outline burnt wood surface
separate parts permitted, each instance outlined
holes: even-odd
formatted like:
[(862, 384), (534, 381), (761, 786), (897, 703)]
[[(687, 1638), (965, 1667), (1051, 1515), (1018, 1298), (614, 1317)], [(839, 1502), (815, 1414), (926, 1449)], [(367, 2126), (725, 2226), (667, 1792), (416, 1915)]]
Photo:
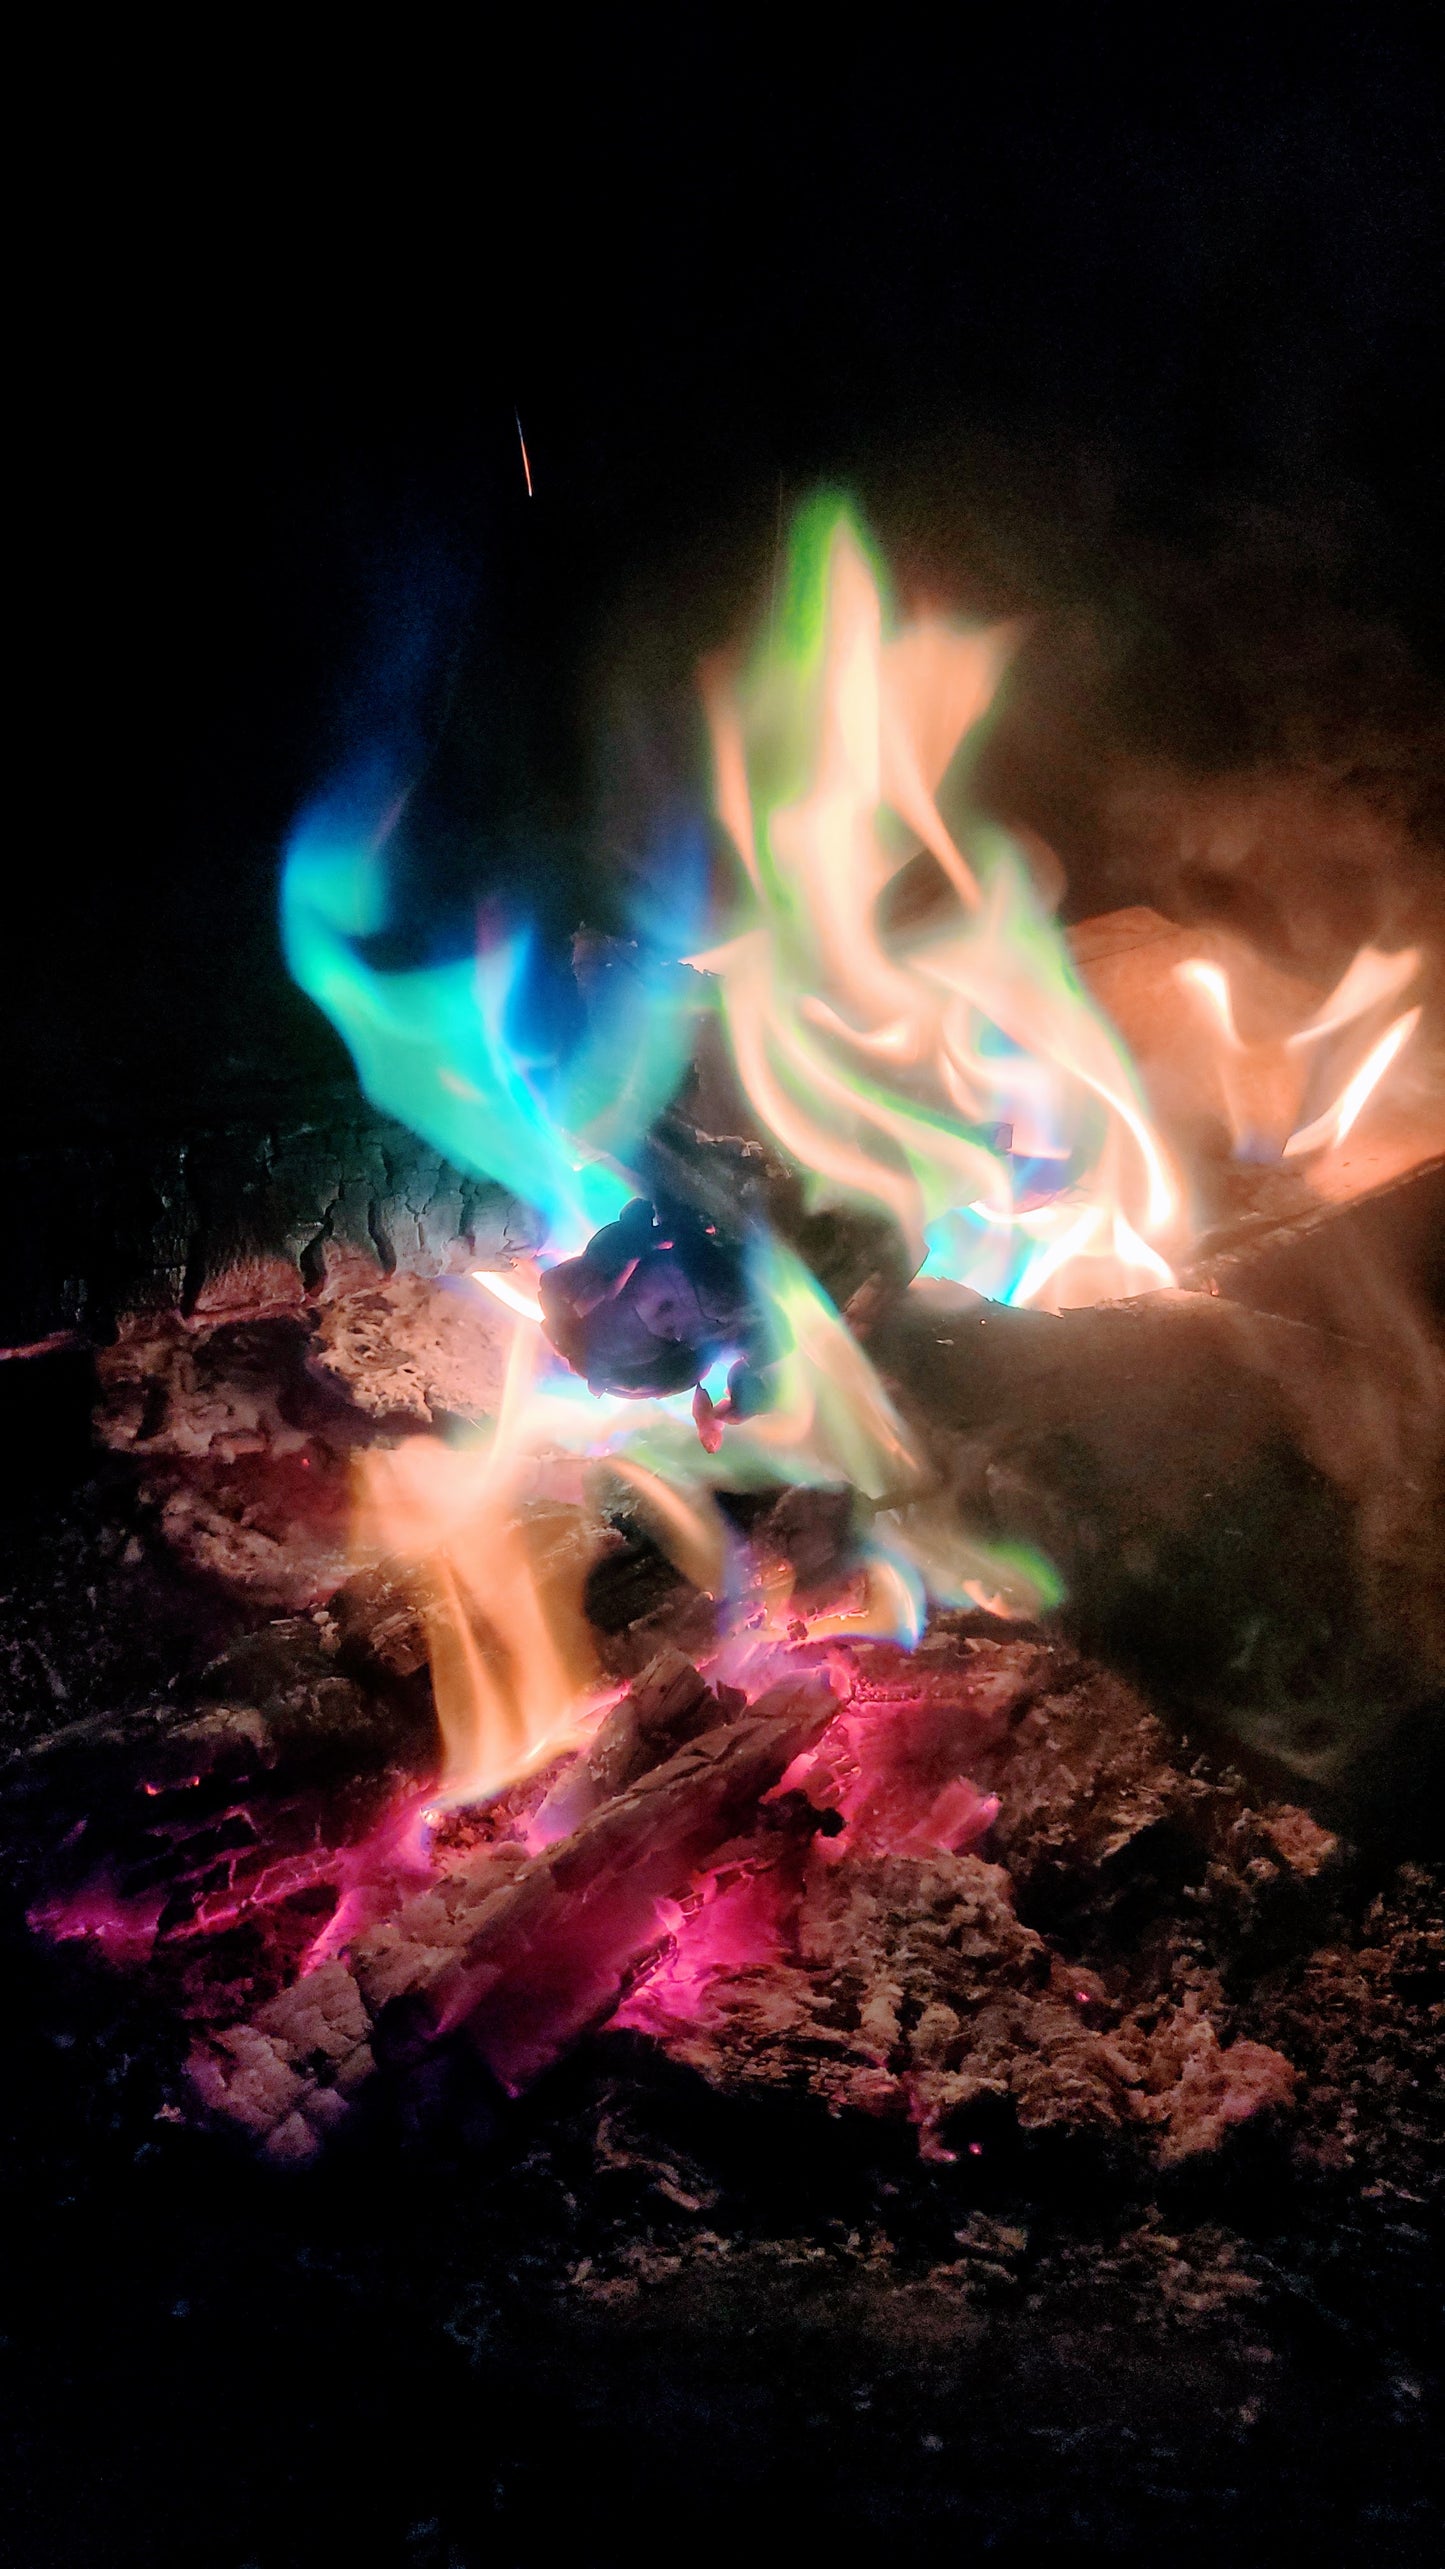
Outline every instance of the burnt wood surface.
[[(374, 2108), (324, 2160), (279, 2167), (179, 2119), (197, 1940), (178, 1913), (165, 1932), (176, 1970), (163, 2003), (83, 1937), (52, 1944), (23, 1927), (37, 1846), (82, 1818), (122, 1838), (126, 1804), (187, 1872), (206, 1825), (239, 1796), (258, 1818), (353, 1775), (423, 1770), (417, 1661), (400, 1602), (373, 1579), (325, 1621), (288, 1619), (234, 1639), (199, 1684), (69, 1726), (5, 1777), (9, 2090), (0, 2138), (8, 2217), (7, 2428), (18, 2439), (6, 2534), (25, 2563), (194, 2557), (289, 2569), (328, 2544), (426, 2569), (536, 2553), (537, 2529), (592, 2559), (733, 2542), (739, 2524), (869, 2557), (908, 2532), (921, 2557), (1070, 2555), (1264, 2563), (1305, 2538), (1319, 2559), (1379, 2569), (1433, 2561), (1440, 2487), (1439, 1851), (1347, 1850), (1177, 1752), (1158, 1725), (1058, 1668), (1051, 1692), (1020, 1648), (1016, 1720), (986, 1771), (1006, 1800), (996, 1849), (1020, 1903), (1013, 1944), (1072, 1947), (1077, 1972), (1053, 2004), (1107, 2045), (1120, 1960), (1281, 2052), (1302, 2074), (1300, 2111), (1247, 2126), (1224, 2152), (1164, 2165), (1127, 2159), (1079, 2124), (1025, 2126), (1005, 2098), (982, 2096), (956, 2158), (921, 2159), (910, 2130), (753, 2077), (732, 2091), (632, 2036), (592, 2038), (514, 2101), (453, 2043), (419, 2060), (400, 2023)], [(0, 1536), (11, 1586), (66, 1536), (95, 1595), (87, 1621), (58, 1594), (45, 1639), (75, 1703), (98, 1625), (136, 1613), (130, 1569), (86, 1530), (81, 1483)], [(658, 1744), (698, 1709), (671, 1662), (645, 1726)], [(216, 1943), (241, 2012), (258, 1957), (233, 1926)], [(621, 1734), (591, 1790), (633, 1786)], [(129, 1537), (123, 1484), (98, 1515)], [(346, 2030), (318, 2004), (312, 2051)]]
[[(345, 1083), (223, 1113), (203, 1100), (161, 1111), (38, 1123), (2, 1169), (9, 1220), (0, 1284), (0, 1357), (74, 1338), (104, 1343), (127, 1316), (176, 1311), (199, 1323), (281, 1313), (362, 1290), (397, 1273), (431, 1277), (473, 1259), (503, 1262), (537, 1245), (537, 1215), (494, 1185), (460, 1171)], [(1299, 1295), (1291, 1273), (1344, 1225), (1439, 1291), (1445, 1219), (1445, 1164), (1435, 1160), (1356, 1205), (1324, 1205), (1291, 1170), (1231, 1170), (1182, 1280), (1249, 1299), (1269, 1290)], [(757, 1140), (710, 1133), (697, 1119), (706, 1097), (686, 1100), (659, 1123), (646, 1152), (648, 1182), (693, 1204), (735, 1234), (764, 1218), (797, 1246), (841, 1308), (861, 1289), (900, 1284), (907, 1274), (890, 1224), (866, 1213), (805, 1213), (799, 1183)]]
[(1137, 1302), (1050, 1315), (1002, 1310), (941, 1288), (896, 1298), (869, 1330), (868, 1349), (930, 1455), (939, 1493), (904, 1510), (904, 1523), (962, 1526), (993, 1541), (1028, 1543), (1063, 1577), (1065, 1626), (1112, 1663), (1131, 1670), (1184, 1714), (1230, 1734), (1239, 1746), (1325, 1784), (1427, 1752), (1445, 1680), (1445, 1358), (1427, 1316), (1385, 1291), (1372, 1308), (1367, 1281), (1352, 1306), (1362, 1334), (1325, 1329), (1213, 1295), (1159, 1293)]
[(202, 1319), (297, 1310), (315, 1298), (362, 1288), (396, 1272), (434, 1275), (466, 1254), (497, 1258), (527, 1247), (535, 1235), (530, 1214), (490, 1183), (465, 1176), (401, 1125), (372, 1111), (351, 1086), (208, 1119), (202, 1107), (138, 1122), (124, 1115), (35, 1133), (23, 1151), (11, 1154), (3, 1182), (15, 1218), (0, 1280), (0, 1349), (26, 1348), (68, 1331), (104, 1342), (125, 1314), (174, 1311)]

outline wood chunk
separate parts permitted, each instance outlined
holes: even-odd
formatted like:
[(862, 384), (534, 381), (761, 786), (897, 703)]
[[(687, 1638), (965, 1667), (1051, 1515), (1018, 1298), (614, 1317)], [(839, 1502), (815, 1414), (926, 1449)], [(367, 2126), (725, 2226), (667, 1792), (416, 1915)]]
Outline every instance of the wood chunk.
[[(646, 1667), (627, 1696), (608, 1713), (592, 1739), (544, 1799), (533, 1819), (532, 1834), (545, 1842), (563, 1838), (593, 1812), (682, 1745), (714, 1724), (724, 1709), (688, 1658), (668, 1645)], [(746, 1698), (733, 1696), (730, 1706), (740, 1709)]]
[(193, 2050), (187, 2070), (194, 2093), (202, 2108), (240, 2126), (265, 2144), (269, 2156), (281, 2163), (307, 2158), (344, 2117), (348, 2100), (363, 2085), (374, 2065), (369, 2045), (370, 2023), (355, 1981), (340, 1962), (330, 1962), (304, 1978), (261, 2011), (252, 2023), (228, 2029)]
[(410, 1680), (428, 1666), (429, 1653), (424, 1621), (416, 1600), (415, 1583), (393, 1566), (374, 1567), (356, 1574), (335, 1592), (328, 1607), (342, 1653), (362, 1669), (381, 1670), (391, 1679)]
[(480, 1289), (453, 1284), (444, 1290), (429, 1276), (410, 1272), (370, 1281), (366, 1290), (332, 1297), (319, 1313), (308, 1356), (311, 1373), (325, 1385), (337, 1389), (366, 1417), (396, 1422), (406, 1419), (428, 1427), (441, 1418), (477, 1419), (496, 1415), (514, 1323), (512, 1316)]
[[(412, 2037), (426, 2042), (463, 2029), (496, 2077), (513, 2089), (527, 2084), (587, 2026), (610, 2016), (631, 1971), (666, 1932), (667, 1905), (753, 1813), (759, 1798), (832, 1719), (837, 1701), (825, 1679), (814, 1676), (777, 1688), (684, 1746), (584, 1821), (568, 1839), (529, 1858), (516, 1843), (488, 1846), (354, 1941), (348, 1963), (332, 1961), (275, 2000), (252, 2021), (198, 2044), (191, 2066), (191, 2087), (204, 2110), (239, 2122), (280, 2159), (307, 2155), (318, 2146), (371, 2075), (377, 2021), (400, 2000), (412, 2003)], [(663, 1672), (655, 1689), (658, 1705), (684, 1692), (676, 1670)]]
[(1159, 1293), (1139, 1302), (1052, 1315), (996, 1309), (953, 1289), (916, 1287), (895, 1301), (870, 1333), (869, 1350), (915, 1429), (963, 1526), (983, 1538), (1034, 1545), (1065, 1580), (1068, 1626), (1086, 1648), (1146, 1682), (1191, 1718), (1228, 1729), (1241, 1743), (1314, 1780), (1341, 1780), (1445, 1679), (1445, 1363), (1416, 1314), (1382, 1302), (1361, 1337), (1306, 1327), (1211, 1296)]
[(431, 1425), (443, 1418), (491, 1416), (498, 1406), (513, 1320), (479, 1289), (410, 1274), (371, 1280), (366, 1290), (308, 1312), (218, 1318), (170, 1313), (127, 1317), (114, 1344), (97, 1352), (97, 1428), (103, 1442), (150, 1465), (167, 1461), (231, 1463), (254, 1455), (280, 1461), (326, 1443), (344, 1448), (364, 1440), (377, 1422)]
[(759, 1798), (802, 1750), (818, 1739), (837, 1707), (827, 1679), (814, 1676), (775, 1688), (734, 1718), (694, 1740), (584, 1822), (570, 1838), (538, 1857), (500, 1898), (466, 1950), (429, 1993), (434, 2020), (442, 2032), (464, 2025), (494, 2072), (508, 2086), (524, 2085), (585, 2027), (611, 2014), (630, 1970), (663, 1930), (663, 1904), (686, 1888), (708, 1857), (749, 1818)]
[(351, 1567), (353, 1511), (350, 1466), (354, 1449), (405, 1422), (430, 1426), (445, 1418), (476, 1419), (495, 1412), (513, 1320), (478, 1289), (403, 1274), (327, 1306), (258, 1318), (212, 1320), (170, 1312), (127, 1319), (113, 1345), (97, 1350), (95, 1428), (102, 1442), (138, 1464), (174, 1551), (203, 1571), (268, 1604), (303, 1608), (331, 1595)]
[(250, 1123), (192, 1121), (168, 1135), (98, 1123), (92, 1131), (54, 1136), (42, 1151), (27, 1151), (11, 1173), (11, 1186), (25, 1206), (21, 1255), (10, 1258), (0, 1282), (0, 1345), (30, 1345), (58, 1328), (79, 1328), (104, 1341), (124, 1314), (180, 1311), (201, 1321), (260, 1319), (376, 1287), (394, 1273), (430, 1277), (461, 1264), (511, 1256), (534, 1240), (533, 1216), (500, 1189), (454, 1170), (429, 1146), (347, 1090)]

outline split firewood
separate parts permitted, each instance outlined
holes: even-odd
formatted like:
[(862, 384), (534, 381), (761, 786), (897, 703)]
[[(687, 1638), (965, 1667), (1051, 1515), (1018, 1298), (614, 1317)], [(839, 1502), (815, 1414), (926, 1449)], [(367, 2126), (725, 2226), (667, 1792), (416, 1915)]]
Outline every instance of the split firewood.
[(405, 2001), (406, 2040), (413, 2045), (464, 2031), (496, 2078), (513, 2090), (528, 2083), (589, 2025), (606, 2021), (643, 1956), (666, 1934), (667, 1904), (685, 1892), (700, 1869), (751, 1819), (760, 1797), (821, 1734), (837, 1709), (830, 1685), (816, 1675), (777, 1688), (685, 1745), (585, 1819), (570, 1836), (530, 1857), (514, 1842), (490, 1845), (351, 1944), (348, 1960), (325, 1963), (244, 2024), (215, 2035), (192, 2057), (192, 2086), (203, 2107), (250, 2130), (276, 2159), (307, 2157), (340, 2122), (375, 2067), (376, 2041)]
[(589, 1816), (682, 1746), (715, 1725), (721, 1711), (725, 1717), (741, 1711), (747, 1698), (738, 1689), (710, 1689), (690, 1660), (674, 1647), (664, 1647), (641, 1673), (627, 1695), (607, 1714), (597, 1732), (545, 1797), (533, 1822), (533, 1834), (548, 1842), (568, 1835)]

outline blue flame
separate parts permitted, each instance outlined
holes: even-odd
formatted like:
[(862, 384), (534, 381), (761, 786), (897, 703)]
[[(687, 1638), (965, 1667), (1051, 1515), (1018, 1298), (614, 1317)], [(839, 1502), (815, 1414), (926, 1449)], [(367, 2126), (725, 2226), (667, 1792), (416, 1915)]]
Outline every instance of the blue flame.
[(568, 1039), (551, 1029), (531, 971), (532, 941), (525, 928), (492, 938), (477, 954), (390, 971), (377, 967), (365, 947), (391, 927), (391, 848), (406, 798), (388, 761), (378, 756), (353, 767), (299, 817), (286, 850), (280, 902), (284, 951), (293, 978), (327, 1014), (349, 1048), (366, 1096), (473, 1175), (488, 1177), (543, 1211), (552, 1248), (566, 1255), (617, 1214), (639, 1187), (628, 1161), (681, 1078), (704, 985), (688, 968), (662, 962), (642, 948), (614, 948), (588, 986), (585, 1025)]

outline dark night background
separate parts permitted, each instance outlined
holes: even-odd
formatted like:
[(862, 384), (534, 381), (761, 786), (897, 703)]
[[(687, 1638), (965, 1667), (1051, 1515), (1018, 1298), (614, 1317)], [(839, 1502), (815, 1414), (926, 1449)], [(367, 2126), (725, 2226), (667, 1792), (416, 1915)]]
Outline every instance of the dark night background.
[[(989, 602), (1086, 593), (1108, 570), (1116, 529), (1198, 546), (1222, 509), (1263, 503), (1323, 539), (1327, 579), (1396, 620), (1427, 664), (1439, 666), (1439, 92), (1429, 14), (1140, 20), (1112, 10), (1067, 16), (833, 29), (805, 66), (768, 26), (723, 15), (478, 32), (458, 50), (307, 59), (261, 38), (190, 63), (126, 60), (123, 112), (105, 113), (99, 177), (69, 137), (84, 213), (32, 252), (39, 360), (24, 378), (42, 566), (39, 797), (11, 860), (17, 903), (34, 917), (12, 940), (8, 1038), (34, 1111), (337, 1072), (340, 1050), (280, 971), (273, 928), (276, 855), (290, 816), (355, 728), (359, 673), (410, 619), (428, 625), (437, 673), (426, 707), (437, 754), (415, 834), (437, 918), (456, 923), (485, 882), (530, 883), (554, 930), (614, 916), (617, 866), (702, 755), (680, 712), (697, 648), (728, 635), (766, 584), (779, 508), (829, 474), (857, 491), (895, 556)], [(524, 495), (513, 409), (526, 427), (537, 497)]]
[[(284, 975), (274, 929), (278, 857), (291, 816), (357, 734), (375, 659), (408, 635), (427, 646), (429, 765), (413, 839), (418, 916), (443, 935), (498, 885), (535, 903), (557, 948), (580, 919), (611, 926), (651, 834), (704, 775), (690, 667), (767, 593), (780, 511), (826, 475), (853, 488), (902, 573), (994, 607), (1093, 598), (1151, 546), (1201, 556), (1264, 511), (1321, 592), (1392, 626), (1431, 682), (1445, 678), (1438, 348), (1444, 236), (1437, 12), (1138, 12), (1105, 9), (826, 17), (809, 58), (791, 57), (781, 16), (516, 13), (407, 29), (355, 14), (314, 35), (240, 16), (156, 40), (128, 24), (84, 70), (66, 58), (47, 104), (41, 179), (10, 242), (21, 283), (13, 545), (33, 537), (38, 591), (20, 611), (27, 710), (15, 752), (3, 1069), (26, 1150), (97, 1116), (183, 1119), (347, 1075), (342, 1047)], [(714, 2452), (708, 2368), (689, 2392), (665, 2336), (615, 2387), (606, 2344), (578, 2390), (550, 2345), (519, 2385), (494, 2353), (482, 2419), (447, 2293), (494, 2256), (500, 2212), (470, 2168), (407, 2170), (384, 2205), (366, 2172), (293, 2199), (182, 2140), (160, 2174), (115, 2175), (55, 2069), (41, 1978), (15, 2093), (27, 2192), (5, 2219), (47, 2360), (15, 2390), (19, 2498), (0, 2497), (0, 2562), (399, 2560), (426, 2569), (545, 2557), (564, 2516), (574, 2559), (775, 2555), (776, 2526), (829, 2496), (802, 2380), (760, 2390)], [(1007, 2442), (1022, 2411), (1054, 2420), (1061, 2559), (1217, 2558), (1186, 2521), (1215, 2450), (1195, 2428), (1251, 2389), (1193, 2359), (1095, 2387), (1045, 2344), (981, 2396), (979, 2449)], [(1328, 2312), (1280, 2399), (1283, 2422), (1227, 2520), (1250, 2559), (1282, 2556), (1307, 2498), (1306, 2543), (1327, 2559), (1335, 2489), (1369, 2482), (1373, 2430)], [(1123, 2508), (1090, 2520), (1088, 2474), (1124, 2398), (1204, 2474), (1159, 2497), (1149, 2542)], [(617, 2461), (616, 2402), (647, 2412), (637, 2535), (587, 2529)], [(913, 2534), (913, 2387), (894, 2383), (909, 2478), (874, 2493), (874, 2556)], [(777, 2446), (777, 2520), (729, 2518), (730, 2482)], [(473, 2457), (490, 2438), (531, 2458), (494, 2520)], [(994, 2557), (1026, 2561), (1037, 2524), (1022, 2471)], [(80, 2046), (129, 2076), (126, 2026), (95, 2017)], [(559, 2455), (529, 2402), (550, 2371), (570, 2435)], [(807, 2206), (804, 2163), (766, 2180)], [(515, 413), (522, 415), (537, 485), (524, 492)]]

